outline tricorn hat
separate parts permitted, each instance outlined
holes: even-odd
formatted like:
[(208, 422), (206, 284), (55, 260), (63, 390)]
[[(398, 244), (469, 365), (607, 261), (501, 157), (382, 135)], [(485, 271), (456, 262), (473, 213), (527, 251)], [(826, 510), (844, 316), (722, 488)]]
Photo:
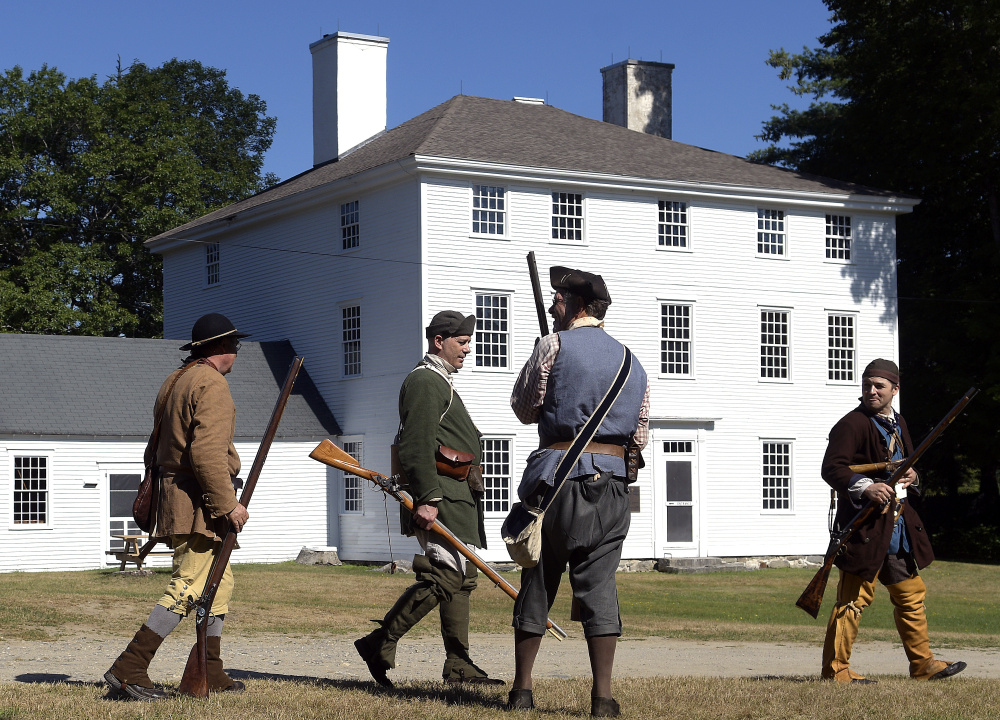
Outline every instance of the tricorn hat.
[(601, 300), (611, 304), (611, 299), (604, 281), (600, 275), (572, 269), (561, 266), (551, 266), (550, 271), (550, 282), (553, 289), (567, 291), (586, 300)]
[(429, 341), (439, 334), (445, 338), (455, 336), (472, 335), (475, 330), (476, 322), (475, 315), (464, 316), (461, 312), (450, 310), (437, 312), (426, 329), (426, 336)]
[(247, 333), (240, 333), (226, 316), (218, 313), (209, 313), (199, 318), (193, 325), (191, 335), (192, 341), (178, 348), (182, 351), (188, 351), (205, 344), (226, 337), (231, 336), (238, 339), (251, 336)]

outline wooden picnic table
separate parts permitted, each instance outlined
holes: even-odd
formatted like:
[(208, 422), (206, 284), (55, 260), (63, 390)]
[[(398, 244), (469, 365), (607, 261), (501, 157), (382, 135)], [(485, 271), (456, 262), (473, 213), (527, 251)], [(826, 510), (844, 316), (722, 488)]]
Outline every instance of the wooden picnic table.
[[(114, 538), (121, 539), (124, 543), (123, 549), (106, 551), (106, 554), (115, 556), (120, 562), (120, 571), (124, 571), (127, 563), (134, 562), (138, 570), (142, 570), (142, 565), (148, 555), (172, 555), (174, 551), (167, 549), (155, 551), (154, 547), (158, 544), (156, 540), (150, 540), (146, 534), (112, 534)], [(140, 547), (140, 540), (148, 541)]]

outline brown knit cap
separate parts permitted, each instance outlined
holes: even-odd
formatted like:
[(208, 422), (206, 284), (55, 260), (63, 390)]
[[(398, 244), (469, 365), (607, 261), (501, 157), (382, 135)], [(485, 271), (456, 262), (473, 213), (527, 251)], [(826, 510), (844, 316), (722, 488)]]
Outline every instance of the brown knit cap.
[(868, 364), (865, 369), (862, 376), (863, 378), (870, 377), (881, 377), (889, 381), (894, 385), (899, 385), (899, 371), (898, 367), (893, 361), (884, 359), (875, 359)]

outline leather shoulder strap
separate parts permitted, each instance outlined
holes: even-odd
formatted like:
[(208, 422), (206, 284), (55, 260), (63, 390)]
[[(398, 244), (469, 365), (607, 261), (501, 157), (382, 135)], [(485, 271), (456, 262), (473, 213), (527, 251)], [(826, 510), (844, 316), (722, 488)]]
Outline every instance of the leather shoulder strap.
[(598, 405), (594, 412), (581, 429), (558, 463), (554, 475), (553, 489), (547, 493), (541, 505), (543, 511), (550, 505), (561, 488), (569, 473), (581, 455), (596, 433), (607, 414), (619, 396), (627, 381), (631, 371), (633, 356), (630, 350), (623, 346), (624, 350), (621, 366), (613, 382)]

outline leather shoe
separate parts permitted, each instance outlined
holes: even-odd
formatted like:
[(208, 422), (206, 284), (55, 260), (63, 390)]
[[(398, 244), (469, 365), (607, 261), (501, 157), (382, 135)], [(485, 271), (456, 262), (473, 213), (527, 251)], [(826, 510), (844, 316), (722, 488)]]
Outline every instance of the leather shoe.
[(129, 683), (119, 680), (110, 669), (104, 675), (104, 679), (111, 688), (119, 693), (124, 694), (133, 699), (141, 701), (154, 701), (167, 699), (171, 696), (165, 691), (156, 687), (145, 687)]
[(452, 677), (444, 679), (445, 684), (474, 684), (490, 686), (500, 686), (506, 684), (504, 680), (496, 678), (491, 678), (487, 676), (463, 676), (457, 677)]
[(534, 708), (532, 689), (512, 689), (508, 694), (507, 710), (529, 710)]
[(592, 717), (618, 717), (620, 714), (620, 705), (612, 698), (596, 697), (592, 697), (591, 714)]
[(366, 664), (373, 679), (381, 686), (393, 689), (394, 685), (389, 679), (386, 674), (386, 670), (380, 657), (376, 654), (372, 654), (366, 657), (363, 640), (363, 638), (355, 641), (354, 644), (359, 654)]
[(938, 680), (947, 678), (962, 672), (968, 665), (963, 661), (957, 661), (949, 664), (944, 668), (929, 678), (931, 680)]
[(210, 691), (217, 693), (225, 693), (240, 694), (245, 691), (245, 684), (239, 680), (232, 680), (232, 683), (226, 687), (218, 690)]
[(852, 679), (850, 684), (857, 684), (861, 685), (866, 684), (877, 684), (877, 680), (872, 679), (863, 677), (857, 677)]

